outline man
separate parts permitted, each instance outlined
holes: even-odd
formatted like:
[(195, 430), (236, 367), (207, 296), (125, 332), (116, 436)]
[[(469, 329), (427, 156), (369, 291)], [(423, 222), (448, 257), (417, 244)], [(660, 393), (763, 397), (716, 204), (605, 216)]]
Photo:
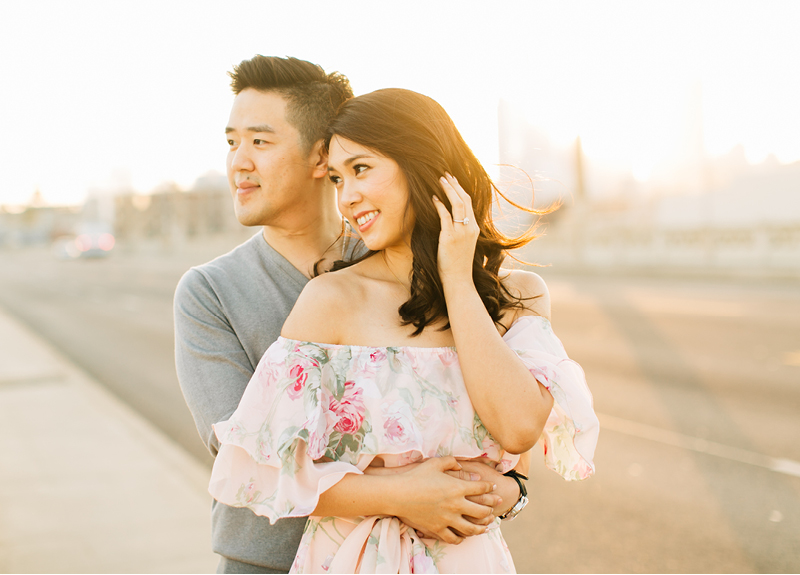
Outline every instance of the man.
[[(246, 226), (263, 226), (263, 231), (227, 254), (185, 273), (175, 293), (176, 363), (180, 384), (201, 436), (213, 456), (219, 447), (211, 425), (231, 417), (264, 351), (278, 338), (282, 325), (315, 268), (328, 270), (334, 261), (352, 254), (353, 242), (347, 242), (344, 223), (336, 207), (335, 190), (327, 178), (327, 157), (323, 144), (326, 127), (339, 105), (352, 95), (348, 80), (338, 73), (326, 75), (321, 67), (299, 59), (256, 56), (237, 65), (231, 75), (235, 97), (226, 131), (228, 143), (227, 173), (237, 219)], [(486, 514), (470, 520), (479, 526), (515, 503), (520, 492), (515, 481), (482, 464), (465, 464), (462, 471), (451, 457), (422, 463), (407, 475), (420, 494), (412, 500), (381, 488), (382, 476), (349, 474), (321, 496), (317, 512), (322, 515), (358, 516), (383, 513), (402, 516), (407, 523), (425, 533), (453, 543), (472, 533), (453, 533), (448, 522), (480, 503)], [(306, 518), (283, 519), (271, 526), (268, 520), (243, 509), (212, 502), (212, 547), (221, 557), (219, 573), (281, 573), (289, 570), (301, 537)]]

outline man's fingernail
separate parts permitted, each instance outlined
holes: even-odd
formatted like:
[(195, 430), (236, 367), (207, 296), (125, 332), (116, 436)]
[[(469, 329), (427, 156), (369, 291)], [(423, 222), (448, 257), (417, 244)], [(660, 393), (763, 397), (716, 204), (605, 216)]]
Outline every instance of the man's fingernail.
[(470, 479), (474, 481), (480, 480), (480, 475), (475, 473), (470, 473)]

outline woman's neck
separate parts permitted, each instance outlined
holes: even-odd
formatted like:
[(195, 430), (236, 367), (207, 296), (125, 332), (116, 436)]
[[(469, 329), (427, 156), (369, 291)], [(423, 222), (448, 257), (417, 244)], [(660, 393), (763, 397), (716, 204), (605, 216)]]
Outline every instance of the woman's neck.
[(381, 256), (391, 277), (406, 288), (410, 293), (411, 275), (413, 264), (413, 254), (409, 246), (404, 245), (399, 247), (383, 249)]

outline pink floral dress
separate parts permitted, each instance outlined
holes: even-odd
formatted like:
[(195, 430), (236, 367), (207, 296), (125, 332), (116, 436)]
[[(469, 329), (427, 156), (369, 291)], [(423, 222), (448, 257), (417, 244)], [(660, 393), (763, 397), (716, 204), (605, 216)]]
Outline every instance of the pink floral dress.
[[(506, 453), (487, 431), (474, 410), (466, 392), (455, 348), (373, 347), (312, 343), (280, 338), (264, 354), (233, 417), (214, 426), (221, 445), (212, 473), (209, 493), (227, 505), (248, 508), (273, 522), (284, 517), (310, 516), (321, 494), (348, 473), (361, 474), (378, 456), (387, 468), (450, 454), (461, 459), (484, 457), (501, 464), (503, 472), (516, 466), (519, 456)], [(514, 565), (496, 521), (487, 532), (454, 546), (418, 536), (395, 517), (381, 516), (350, 518), (311, 516), (308, 521), (292, 569), (292, 573), (381, 573), (514, 572)], [(547, 387), (556, 400), (542, 436), (545, 464), (569, 481), (587, 478), (594, 473), (593, 458), (599, 427), (583, 372), (568, 356), (545, 318), (525, 315), (513, 324), (503, 338), (540, 382)]]

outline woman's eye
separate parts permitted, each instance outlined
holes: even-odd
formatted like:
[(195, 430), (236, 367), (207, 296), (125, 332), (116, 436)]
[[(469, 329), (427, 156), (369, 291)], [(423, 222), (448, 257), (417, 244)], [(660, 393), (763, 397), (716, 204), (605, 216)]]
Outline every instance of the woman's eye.
[(365, 171), (365, 170), (369, 168), (370, 167), (364, 164), (358, 164), (353, 167), (353, 169), (356, 175), (358, 175)]
[(330, 180), (334, 185), (338, 185), (341, 181), (341, 178), (338, 176), (332, 174), (328, 176)]

